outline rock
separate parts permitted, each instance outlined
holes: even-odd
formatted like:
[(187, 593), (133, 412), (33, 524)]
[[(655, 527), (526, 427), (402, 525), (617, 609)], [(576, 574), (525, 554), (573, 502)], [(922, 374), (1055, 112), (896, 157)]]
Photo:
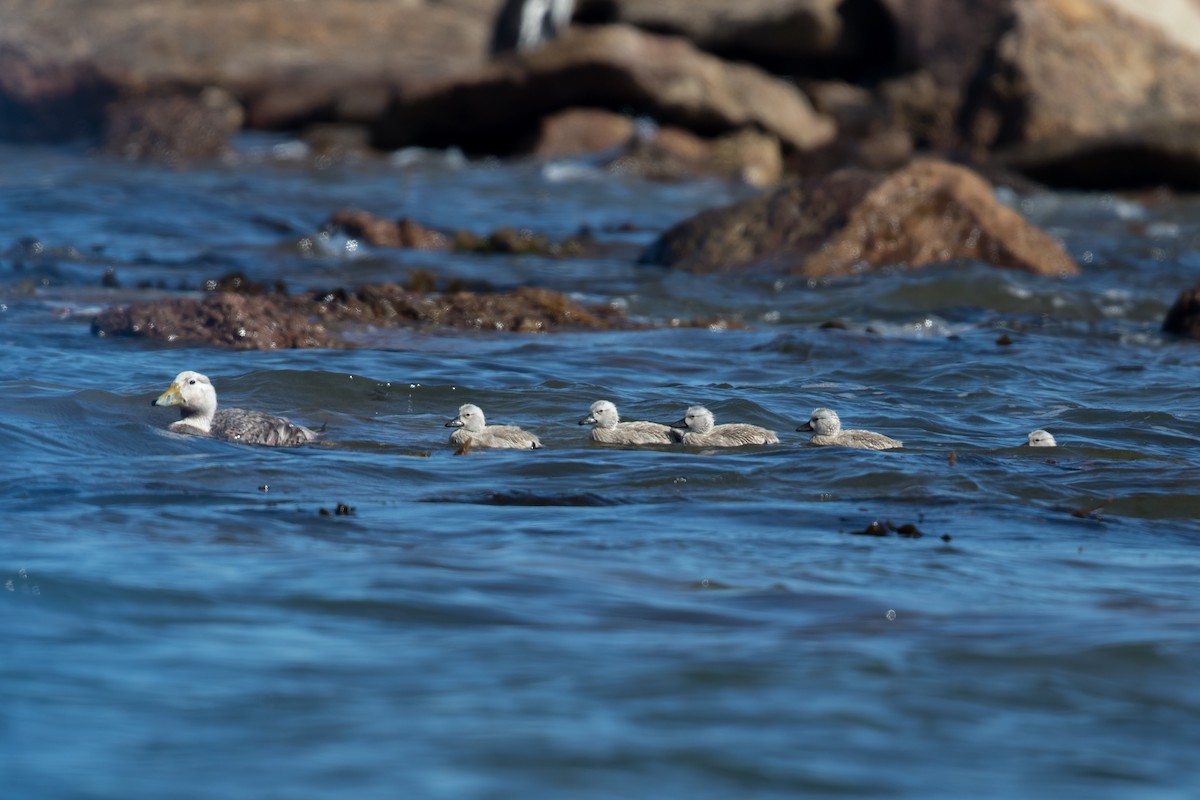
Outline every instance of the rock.
[(675, 126), (712, 137), (753, 125), (778, 137), (786, 148), (803, 151), (825, 145), (835, 134), (833, 122), (815, 112), (798, 88), (748, 65), (728, 63), (701, 52), (684, 39), (651, 35), (623, 25), (573, 29), (542, 47), (496, 61), (477, 72), (433, 85), (402, 87), (374, 130), (374, 145), (384, 148), (411, 146), (443, 147), (453, 145), (474, 153), (509, 154), (531, 148), (540, 118), (565, 109), (584, 105), (649, 116), (661, 124)]
[(635, 134), (635, 122), (629, 116), (615, 112), (593, 108), (570, 108), (544, 116), (539, 123), (539, 135), (533, 150), (534, 155), (547, 159), (568, 157), (611, 150), (626, 145)]
[(677, 127), (639, 124), (627, 116), (603, 110), (575, 108), (543, 118), (535, 154), (548, 158), (608, 153), (608, 157), (601, 163), (614, 171), (653, 180), (684, 180), (705, 177), (718, 177), (763, 186), (777, 182), (782, 174), (782, 155), (778, 138), (749, 127), (714, 139), (706, 139)]
[(1194, 339), (1200, 339), (1200, 284), (1194, 287), (1181, 292), (1168, 312), (1162, 325), (1162, 332)]
[(359, 160), (370, 155), (369, 138), (369, 130), (365, 125), (349, 123), (317, 123), (306, 127), (301, 132), (301, 138), (308, 147), (318, 165), (326, 165), (336, 161)]
[(743, 202), (703, 212), (672, 227), (644, 252), (641, 261), (699, 272), (739, 271), (754, 267), (811, 279), (855, 275), (867, 269), (893, 265), (916, 267), (964, 258), (1051, 276), (1076, 275), (1080, 268), (1055, 240), (995, 199), (990, 185), (973, 171), (941, 161), (921, 160), (888, 175), (847, 169), (826, 176), (802, 180)]
[(1067, 136), (1015, 146), (994, 154), (992, 161), (1044, 185), (1082, 190), (1142, 189), (1163, 186), (1179, 191), (1200, 192), (1200, 120), (1193, 122), (1146, 123), (1112, 135), (1073, 137)]
[(938, 86), (952, 87), (959, 96), (973, 79), (1013, 13), (1013, 4), (1020, 0), (878, 0), (890, 15), (890, 26), (894, 32), (899, 71), (927, 72)]
[(330, 224), (343, 230), (350, 236), (361, 239), (372, 246), (492, 254), (538, 255), (557, 258), (572, 257), (598, 252), (601, 248), (592, 241), (590, 235), (581, 234), (555, 243), (543, 234), (527, 229), (500, 228), (483, 237), (464, 230), (447, 232), (428, 227), (408, 218), (393, 220), (377, 216), (362, 210), (341, 210), (332, 215)]
[(178, 163), (219, 157), (229, 150), (232, 138), (242, 125), (244, 114), (237, 102), (226, 92), (211, 86), (196, 96), (180, 95), (130, 98), (113, 103), (108, 109), (104, 148), (108, 154), (131, 160), (145, 160), (169, 163)]
[(715, 174), (740, 181), (749, 185), (763, 187), (775, 184), (782, 178), (783, 170), (782, 153), (779, 140), (774, 135), (762, 133), (752, 128), (744, 128), (736, 132), (719, 137), (711, 143), (711, 155), (707, 158)]
[[(0, 32), (0, 139), (21, 142), (54, 142), (97, 137), (102, 129), (105, 107), (118, 96), (118, 87), (91, 63), (66, 56), (32, 50), (22, 41), (8, 41)], [(0, 14), (6, 20), (0, 31), (12, 30), (13, 17)]]
[(548, 332), (567, 329), (614, 330), (648, 327), (629, 320), (609, 305), (583, 306), (561, 293), (547, 289), (523, 287), (510, 291), (491, 293), (458, 292), (441, 294), (416, 292), (394, 284), (382, 284), (349, 291), (341, 289), (298, 296), (278, 294), (256, 295), (220, 291), (199, 299), (171, 298), (106, 309), (94, 318), (91, 329), (96, 336), (130, 336), (165, 342), (206, 344), (241, 349), (268, 349), (347, 346), (347, 339), (337, 333), (359, 325), (525, 332)]
[(394, 84), (437, 79), (479, 67), (486, 59), (486, 38), (500, 0), (339, 0), (258, 0), (252, 3), (220, 2), (192, 3), (169, 0), (38, 0), (0, 0), (0, 137), (24, 140), (100, 136), (104, 106), (114, 99), (178, 91), (178, 87), (221, 86), (245, 107), (249, 126), (257, 128), (296, 128), (317, 121), (367, 122), (382, 112)]
[(673, 126), (655, 129), (653, 136), (633, 138), (623, 151), (604, 163), (612, 170), (652, 180), (689, 180), (707, 177), (717, 177), (759, 186), (776, 184), (782, 175), (782, 157), (779, 142), (774, 136), (749, 128), (709, 140)]
[(827, 114), (836, 121), (838, 133), (836, 140), (823, 150), (809, 156), (800, 155), (792, 158), (788, 166), (789, 173), (800, 176), (824, 174), (845, 167), (857, 167), (875, 171), (895, 169), (908, 162), (913, 156), (915, 145), (913, 134), (897, 120), (897, 116), (880, 95), (865, 88), (839, 81), (806, 81), (803, 87), (819, 112)]
[(963, 116), (967, 138), (976, 149), (1010, 149), (1001, 156), (1033, 177), (1092, 188), (1144, 186), (1153, 181), (1193, 189), (1200, 166), (1195, 148), (1188, 142), (1200, 125), (1200, 36), (1187, 46), (1142, 15), (1129, 15), (1126, 4), (1108, 1), (1056, 0), (1038, 3), (1014, 0), (1014, 16), (965, 101)]
[(393, 284), (363, 287), (353, 292), (331, 292), (316, 298), (318, 317), (329, 322), (350, 320), (378, 325), (525, 332), (546, 332), (564, 329), (593, 329), (604, 330), (641, 327), (623, 317), (616, 309), (606, 306), (585, 307), (559, 292), (547, 289), (522, 287), (506, 292), (488, 293), (462, 292), (442, 294), (418, 294)]
[(878, 3), (838, 0), (620, 0), (579, 0), (576, 19), (623, 23), (651, 31), (686, 37), (701, 49), (731, 59), (749, 62), (779, 74), (804, 75), (859, 68), (874, 69), (881, 63), (891, 63), (894, 51), (888, 19)]
[(133, 304), (127, 307), (114, 307), (103, 311), (92, 320), (92, 332), (98, 336), (129, 336), (165, 342), (209, 344), (238, 349), (273, 349), (338, 346), (338, 342), (323, 326), (298, 309), (295, 301), (283, 295), (250, 295), (220, 291), (200, 299), (173, 298)]
[(446, 251), (452, 249), (452, 237), (442, 232), (422, 225), (408, 218), (394, 220), (383, 218), (362, 210), (340, 210), (332, 215), (330, 224), (344, 230), (351, 236), (361, 239), (371, 245), (382, 247), (399, 247), (423, 250)]

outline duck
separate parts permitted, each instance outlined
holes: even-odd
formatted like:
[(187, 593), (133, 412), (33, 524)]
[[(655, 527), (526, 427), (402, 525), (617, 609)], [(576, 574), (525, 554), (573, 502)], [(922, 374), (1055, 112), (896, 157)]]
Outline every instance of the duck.
[(902, 448), (902, 442), (882, 434), (866, 430), (843, 430), (839, 416), (835, 411), (827, 408), (817, 408), (812, 413), (808, 421), (799, 427), (796, 431), (810, 431), (814, 433), (810, 440), (810, 444), (818, 446), (838, 446), (862, 449), (882, 450)]
[(590, 408), (590, 413), (579, 421), (578, 425), (592, 425), (591, 436), (593, 441), (609, 444), (636, 445), (673, 444), (675, 440), (672, 436), (670, 427), (663, 424), (646, 421), (621, 422), (616, 405), (609, 400), (601, 400), (593, 403)]
[(450, 442), (461, 447), (478, 447), (520, 449), (537, 449), (543, 446), (537, 436), (513, 425), (487, 425), (484, 414), (478, 405), (464, 404), (459, 409), (456, 417), (445, 423), (445, 427), (454, 427), (460, 429), (453, 432), (450, 438)]
[(1028, 435), (1028, 445), (1032, 447), (1056, 447), (1057, 443), (1053, 435), (1047, 431), (1042, 429), (1032, 431)]
[(704, 447), (731, 447), (751, 445), (779, 444), (779, 439), (774, 432), (756, 425), (741, 423), (733, 423), (716, 425), (713, 413), (703, 406), (693, 406), (688, 408), (684, 418), (671, 425), (675, 438), (684, 445)]
[(169, 430), (184, 434), (204, 436), (230, 442), (271, 446), (296, 446), (313, 442), (319, 436), (316, 432), (283, 418), (262, 412), (233, 408), (218, 408), (215, 390), (208, 376), (192, 371), (183, 371), (177, 375), (166, 391), (150, 402), (153, 407), (180, 407), (180, 420), (169, 424)]

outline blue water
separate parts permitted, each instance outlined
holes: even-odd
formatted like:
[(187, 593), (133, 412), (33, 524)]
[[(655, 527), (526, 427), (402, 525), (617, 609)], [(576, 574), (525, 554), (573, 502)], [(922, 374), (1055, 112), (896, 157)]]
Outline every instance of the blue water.
[[(676, 275), (632, 263), (655, 232), (694, 211), (747, 194), (719, 183), (656, 185), (557, 165), (466, 163), (442, 153), (326, 166), (282, 158), (271, 140), (249, 139), (233, 163), (184, 171), (106, 161), (72, 149), (0, 150), (0, 616), (0, 796), (50, 798), (920, 797), (1194, 797), (1200, 790), (1193, 759), (1200, 748), (1200, 548), (1198, 346), (1157, 333), (1165, 309), (1200, 269), (1200, 206), (1192, 199), (1057, 195), (1008, 200), (1067, 244), (1086, 272), (1063, 282), (964, 264), (829, 283)], [(107, 305), (166, 295), (234, 270), (296, 290), (402, 279), (413, 268), (495, 285), (546, 285), (656, 321), (717, 315), (741, 319), (748, 328), (539, 335), (356, 331), (359, 347), (334, 351), (239, 352), (92, 336), (90, 318)], [(565, 237), (586, 224), (620, 246), (604, 257), (577, 260), (374, 251), (322, 227), (343, 206), (479, 232), (507, 224)], [(277, 451), (176, 435), (164, 430), (174, 416), (149, 404), (183, 368), (210, 374), (224, 404), (268, 410), (325, 430), (325, 445)], [(614, 399), (626, 418), (674, 422), (691, 403), (778, 431), (784, 444), (727, 451), (615, 449), (591, 444), (577, 421), (597, 398)], [(544, 451), (453, 453), (444, 424), (464, 401), (540, 435)], [(846, 423), (904, 439), (904, 450), (883, 453), (807, 447), (795, 427), (820, 405), (836, 407)], [(856, 536), (875, 520), (917, 526), (922, 538)], [(1020, 446), (1032, 428), (1051, 429), (1061, 446), (1053, 451)], [(111, 268), (122, 288), (100, 286)]]

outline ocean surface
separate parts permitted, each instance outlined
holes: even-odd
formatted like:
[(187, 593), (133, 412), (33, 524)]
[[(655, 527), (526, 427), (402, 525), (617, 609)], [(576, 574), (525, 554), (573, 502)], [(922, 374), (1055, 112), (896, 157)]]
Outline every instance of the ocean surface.
[[(750, 193), (722, 183), (654, 184), (595, 171), (583, 163), (469, 163), (453, 154), (408, 152), (377, 160), (322, 162), (285, 139), (245, 138), (230, 163), (186, 169), (103, 160), (79, 148), (0, 148), (0, 794), (5, 798), (242, 800), (344, 798), (1198, 797), (1200, 737), (1200, 343), (1162, 337), (1158, 328), (1171, 301), (1200, 275), (1200, 201), (1159, 194), (1001, 196), (1062, 241), (1085, 269), (1079, 279), (1046, 279), (967, 262), (837, 281), (692, 276), (634, 264), (638, 250), (677, 219)], [(723, 315), (747, 327), (539, 335), (363, 329), (351, 349), (244, 352), (92, 336), (90, 319), (105, 306), (178, 293), (233, 271), (296, 291), (403, 279), (413, 269), (477, 283), (547, 286), (654, 321)], [(504, 225), (565, 237), (586, 226), (615, 247), (602, 258), (574, 259), (375, 250), (324, 228), (332, 212), (348, 207), (483, 233)], [(325, 431), (322, 446), (275, 450), (171, 434), (172, 411), (149, 404), (185, 368), (209, 374), (224, 405), (271, 411)], [(778, 431), (782, 444), (723, 451), (595, 446), (577, 423), (596, 399), (613, 399), (625, 418), (675, 422), (691, 404)], [(465, 401), (540, 435), (544, 450), (453, 452), (444, 424)], [(847, 427), (877, 430), (906, 443), (890, 453), (811, 447), (796, 429), (816, 406), (835, 407)], [(1053, 432), (1058, 449), (1023, 446), (1034, 428)], [(874, 523), (923, 535), (862, 535)]]

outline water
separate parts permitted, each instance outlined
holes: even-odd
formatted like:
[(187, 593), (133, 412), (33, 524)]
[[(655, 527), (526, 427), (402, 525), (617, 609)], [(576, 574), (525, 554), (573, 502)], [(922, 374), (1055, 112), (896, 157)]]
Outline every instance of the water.
[[(1085, 276), (1066, 283), (965, 264), (826, 284), (679, 275), (632, 265), (636, 250), (671, 221), (745, 192), (717, 184), (663, 186), (534, 165), (465, 164), (441, 154), (322, 168), (272, 157), (271, 140), (246, 140), (237, 164), (187, 171), (100, 161), (73, 150), (6, 149), (0, 185), (0, 442), (0, 638), (0, 768), (7, 798), (358, 798), (967, 796), (1191, 797), (1197, 792), (1200, 525), (1197, 386), (1200, 348), (1157, 334), (1165, 309), (1200, 265), (1200, 206), (1188, 199), (1053, 195), (1017, 203), (1084, 262)], [(748, 322), (749, 330), (672, 329), (540, 336), (362, 331), (362, 347), (336, 351), (236, 352), (92, 337), (90, 316), (109, 305), (234, 271), (299, 289), (401, 279), (412, 268), (504, 286), (532, 281), (656, 319), (724, 314)], [(585, 223), (622, 245), (611, 256), (579, 261), (375, 251), (321, 233), (324, 220), (345, 205), (483, 233), (500, 225), (529, 226), (561, 238)], [(273, 411), (326, 429), (331, 446), (279, 451), (182, 437), (164, 431), (173, 414), (148, 404), (182, 368), (212, 375), (222, 402)], [(784, 445), (717, 452), (593, 447), (577, 422), (595, 399), (613, 398), (625, 417), (673, 422), (690, 403), (779, 431)], [(443, 424), (463, 401), (540, 434), (546, 450), (452, 455)], [(904, 439), (905, 450), (881, 453), (806, 447), (796, 428), (817, 405), (836, 408), (847, 424)], [(918, 527), (922, 538), (856, 536), (875, 520)], [(1053, 431), (1058, 450), (1020, 447), (1033, 428)], [(109, 268), (125, 288), (100, 287)]]

